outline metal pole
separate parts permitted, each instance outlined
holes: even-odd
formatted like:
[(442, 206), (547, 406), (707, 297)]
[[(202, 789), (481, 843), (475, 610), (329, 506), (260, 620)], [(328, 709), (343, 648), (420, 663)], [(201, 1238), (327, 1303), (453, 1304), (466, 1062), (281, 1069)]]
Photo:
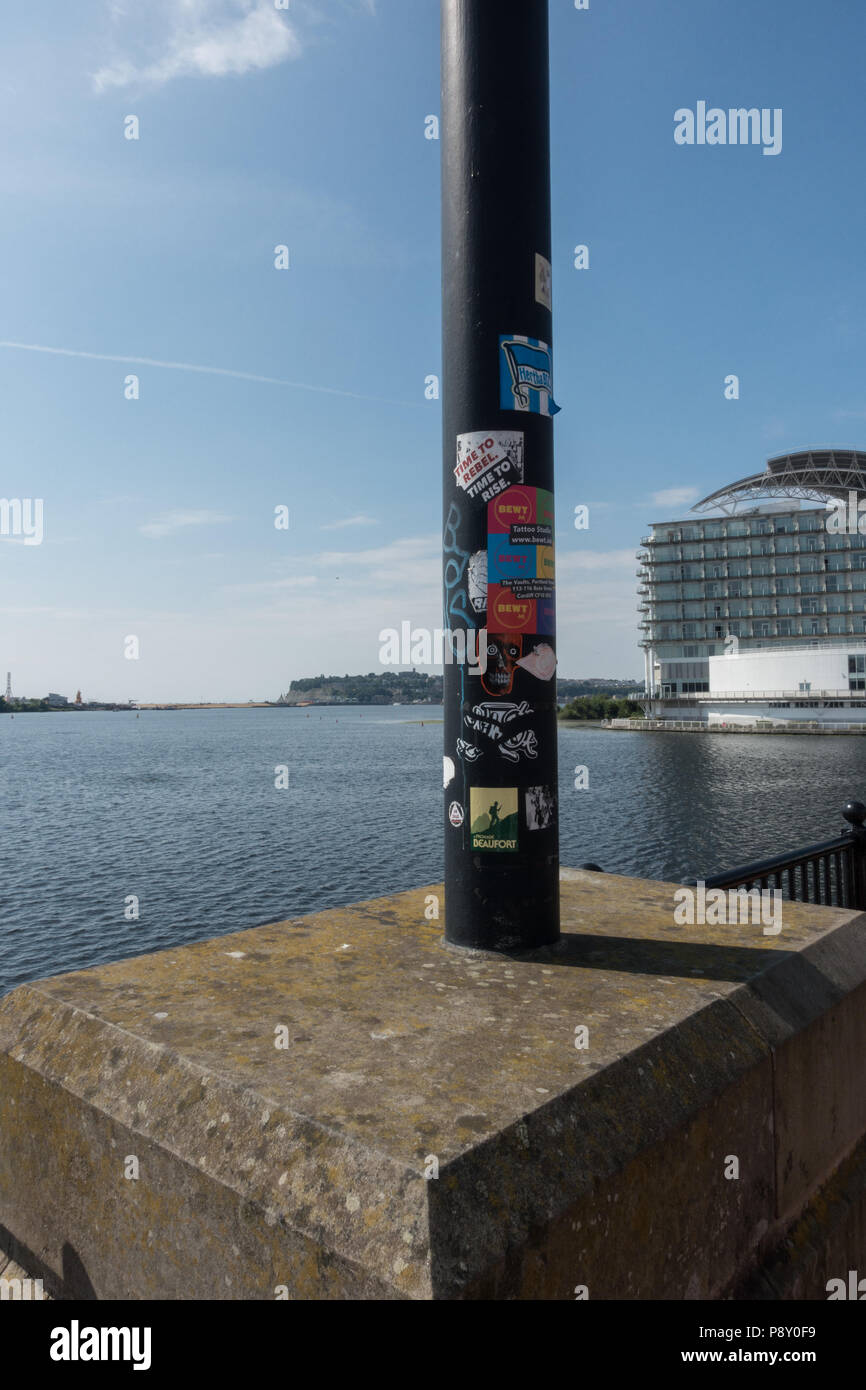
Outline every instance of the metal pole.
[[(444, 571), (445, 629), (453, 635), (445, 648), (445, 936), (452, 944), (499, 951), (520, 951), (555, 942), (559, 936), (559, 885), (553, 493), (553, 421), (550, 194), (548, 0), (442, 0)], [(473, 661), (481, 633), (480, 661)]]

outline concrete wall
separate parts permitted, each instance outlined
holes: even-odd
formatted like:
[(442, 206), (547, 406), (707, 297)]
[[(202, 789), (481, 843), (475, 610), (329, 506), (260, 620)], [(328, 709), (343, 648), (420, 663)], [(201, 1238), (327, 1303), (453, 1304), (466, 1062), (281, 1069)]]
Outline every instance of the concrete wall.
[(520, 959), (460, 951), (443, 945), (441, 885), (25, 986), (0, 1000), (0, 1246), (58, 1297), (208, 1299), (692, 1299), (749, 1296), (825, 1298), (827, 1280), (866, 1266), (866, 1086), (866, 917), (856, 913), (786, 903), (778, 936), (750, 923), (680, 925), (675, 886), (564, 870), (561, 945)]
[(709, 657), (710, 693), (741, 692), (798, 692), (801, 683), (810, 684), (813, 690), (848, 692), (848, 653), (845, 646), (833, 649), (804, 647), (790, 650), (746, 650), (730, 656)]

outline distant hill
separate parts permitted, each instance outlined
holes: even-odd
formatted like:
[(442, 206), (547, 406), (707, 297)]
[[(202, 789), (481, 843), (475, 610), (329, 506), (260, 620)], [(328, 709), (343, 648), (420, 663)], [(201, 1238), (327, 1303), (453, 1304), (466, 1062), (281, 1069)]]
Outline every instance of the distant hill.
[[(367, 675), (321, 676), (293, 681), (287, 693), (279, 698), (278, 704), (291, 706), (306, 705), (378, 705), (409, 704), (441, 704), (443, 699), (443, 676), (432, 676), (414, 671), (371, 673)], [(642, 684), (629, 680), (590, 678), (586, 679), (558, 679), (557, 696), (560, 703), (584, 696), (608, 695), (613, 697), (626, 698), (644, 690)]]
[(349, 676), (321, 676), (293, 681), (288, 692), (279, 699), (278, 704), (293, 706), (305, 704), (338, 705), (441, 704), (443, 699), (443, 678), (411, 671)]
[(557, 692), (559, 701), (568, 701), (585, 696), (608, 695), (622, 698), (642, 694), (644, 690), (643, 682), (615, 679), (593, 678), (589, 679), (557, 679)]

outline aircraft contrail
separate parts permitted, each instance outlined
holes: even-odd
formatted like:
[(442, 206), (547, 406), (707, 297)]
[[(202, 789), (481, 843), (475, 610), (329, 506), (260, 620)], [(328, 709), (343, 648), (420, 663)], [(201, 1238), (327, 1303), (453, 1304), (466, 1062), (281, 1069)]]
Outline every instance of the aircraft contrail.
[(106, 361), (215, 375), (253, 382), (337, 396), (352, 399), (401, 406), (416, 406), (423, 403), (415, 401), (394, 400), (317, 385), (292, 381), (230, 369), (173, 361), (166, 361), (136, 356), (108, 354), (0, 340), (0, 348), (14, 349), (46, 354), (101, 361)]

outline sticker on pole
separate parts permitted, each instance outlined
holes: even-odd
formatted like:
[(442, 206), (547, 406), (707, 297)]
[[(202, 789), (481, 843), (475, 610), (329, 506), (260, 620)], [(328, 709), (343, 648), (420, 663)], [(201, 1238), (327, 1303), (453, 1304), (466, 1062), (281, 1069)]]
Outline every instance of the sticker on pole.
[(449, 820), (452, 827), (457, 828), (463, 827), (464, 819), (464, 812), (462, 807), (457, 801), (453, 801), (449, 809)]
[(471, 846), (473, 851), (501, 853), (512, 853), (518, 851), (518, 789), (488, 788), (470, 788)]
[(528, 788), (525, 793), (525, 802), (526, 822), (528, 831), (545, 830), (555, 825), (557, 811), (556, 796), (550, 787), (543, 786)]
[(550, 636), (554, 631), (555, 571), (553, 494), (545, 490), (515, 485), (488, 504), (487, 632), (512, 636), (519, 633)]
[(553, 416), (560, 410), (553, 399), (552, 356), (547, 344), (538, 339), (516, 335), (499, 335), (500, 363), (500, 408), (504, 410)]
[(552, 269), (550, 261), (540, 254), (536, 252), (535, 261), (535, 301), (552, 311)]
[(454, 471), (456, 482), (469, 498), (487, 502), (512, 485), (522, 483), (524, 478), (524, 434), (517, 431), (480, 431), (457, 436), (457, 465)]

